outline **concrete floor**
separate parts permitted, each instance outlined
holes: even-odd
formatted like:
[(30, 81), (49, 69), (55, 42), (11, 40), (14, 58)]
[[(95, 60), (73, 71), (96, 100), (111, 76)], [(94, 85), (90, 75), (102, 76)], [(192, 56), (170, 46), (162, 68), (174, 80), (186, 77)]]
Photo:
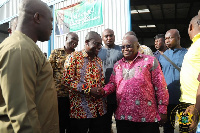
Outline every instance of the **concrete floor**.
[[(117, 133), (116, 124), (114, 117), (113, 118), (113, 124), (112, 125), (113, 133)], [(175, 124), (175, 129), (174, 133), (179, 133), (179, 129), (177, 124)], [(165, 133), (163, 131), (163, 127), (160, 127), (160, 133)]]

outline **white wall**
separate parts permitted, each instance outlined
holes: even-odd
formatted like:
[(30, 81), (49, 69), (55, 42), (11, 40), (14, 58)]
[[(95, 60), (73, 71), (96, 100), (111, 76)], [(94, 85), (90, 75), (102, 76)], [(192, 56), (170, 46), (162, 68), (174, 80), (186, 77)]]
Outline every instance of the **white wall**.
[(8, 1), (3, 5), (0, 7), (0, 14), (1, 12), (0, 19), (0, 24), (2, 24), (8, 22), (14, 17), (18, 14), (19, 10), (18, 11), (19, 3), (22, 1), (20, 0), (10, 0)]
[[(37, 41), (37, 43), (36, 43), (43, 53), (45, 52), (48, 53), (48, 41), (43, 42)], [(49, 56), (49, 55), (48, 54), (48, 56)]]

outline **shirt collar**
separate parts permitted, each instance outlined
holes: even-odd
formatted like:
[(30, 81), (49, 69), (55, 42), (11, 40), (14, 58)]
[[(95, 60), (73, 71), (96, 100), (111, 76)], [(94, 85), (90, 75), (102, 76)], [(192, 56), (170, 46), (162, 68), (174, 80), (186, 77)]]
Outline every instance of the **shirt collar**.
[(200, 37), (200, 33), (197, 34), (197, 36), (196, 34), (192, 40), (194, 44)]
[(63, 48), (60, 49), (65, 51), (65, 45)]
[[(138, 58), (139, 58), (143, 57), (143, 53), (142, 55), (139, 51), (137, 55), (133, 60), (134, 61)], [(123, 56), (122, 60), (123, 62), (127, 62), (127, 61)]]
[(84, 57), (88, 57), (88, 55), (86, 51), (84, 50), (82, 50), (83, 56)]
[[(82, 50), (83, 56), (84, 58), (88, 58), (90, 61), (90, 57), (88, 57), (88, 55), (86, 51), (84, 50)], [(97, 60), (99, 59), (95, 56), (92, 60), (92, 61)]]
[(182, 48), (175, 48), (170, 50), (174, 51), (172, 52), (175, 52), (181, 49)]

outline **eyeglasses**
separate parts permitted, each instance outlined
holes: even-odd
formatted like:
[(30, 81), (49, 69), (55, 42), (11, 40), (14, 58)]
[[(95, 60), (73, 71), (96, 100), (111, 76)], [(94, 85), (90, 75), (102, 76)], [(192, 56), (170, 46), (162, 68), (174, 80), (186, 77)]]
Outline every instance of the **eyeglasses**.
[(98, 47), (102, 47), (103, 45), (104, 44), (100, 43), (93, 41), (92, 43)]
[(131, 45), (122, 45), (121, 48), (123, 49), (128, 48), (126, 49), (131, 48)]

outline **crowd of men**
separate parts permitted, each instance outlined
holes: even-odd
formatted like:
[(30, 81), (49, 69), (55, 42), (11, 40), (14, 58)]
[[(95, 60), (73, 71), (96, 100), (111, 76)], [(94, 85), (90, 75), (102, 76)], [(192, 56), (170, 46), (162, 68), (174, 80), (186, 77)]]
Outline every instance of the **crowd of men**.
[(136, 34), (132, 31), (127, 32), (124, 36), (121, 46), (115, 44), (115, 35), (113, 29), (105, 29), (101, 35), (94, 31), (88, 32), (85, 38), (84, 50), (78, 51), (74, 51), (78, 44), (79, 38), (75, 32), (69, 32), (66, 36), (66, 40), (63, 48), (53, 50), (48, 60), (36, 44), (37, 41), (45, 41), (49, 40), (53, 28), (52, 24), (53, 18), (49, 7), (43, 2), (39, 0), (23, 0), (20, 5), (19, 16), (11, 25), (11, 29), (8, 30), (11, 35), (3, 41), (0, 48), (0, 133), (8, 133), (12, 132), (27, 133), (112, 133), (112, 116), (114, 115), (118, 133), (159, 133), (159, 127), (163, 125), (165, 133), (174, 133), (175, 119), (177, 112), (182, 115), (180, 122), (179, 127), (179, 132), (199, 132), (198, 127), (200, 107), (200, 33), (200, 13), (192, 18), (188, 28), (188, 33), (193, 43), (188, 50), (181, 47), (179, 30), (175, 29), (170, 29), (164, 34), (159, 34), (155, 36), (155, 47), (157, 51), (153, 53), (147, 46), (139, 44)]

